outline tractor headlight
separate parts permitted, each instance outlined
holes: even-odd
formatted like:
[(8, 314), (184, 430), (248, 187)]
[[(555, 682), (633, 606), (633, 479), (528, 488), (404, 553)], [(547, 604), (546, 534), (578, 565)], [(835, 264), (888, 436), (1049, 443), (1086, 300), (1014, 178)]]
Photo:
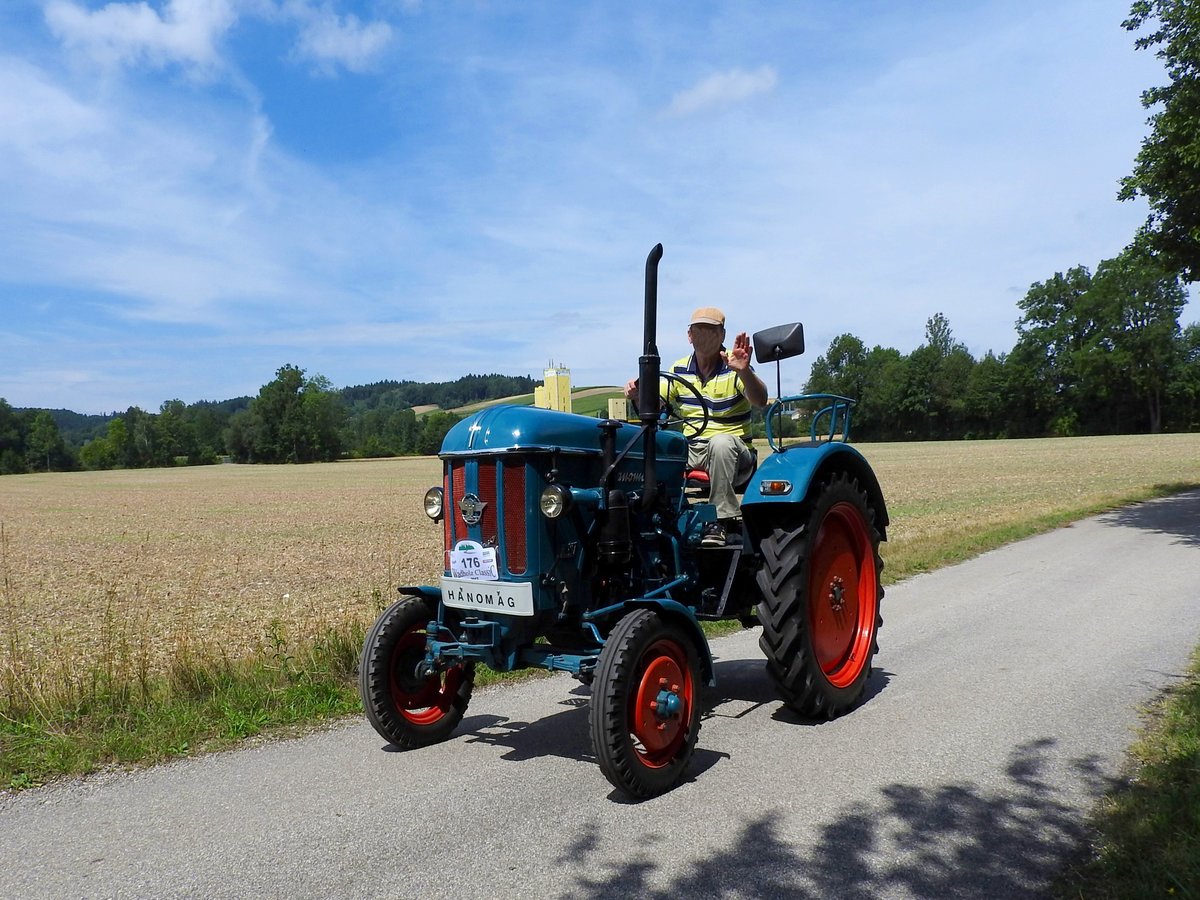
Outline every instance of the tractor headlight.
[(571, 494), (567, 488), (558, 484), (552, 484), (543, 489), (541, 493), (539, 503), (542, 514), (549, 519), (554, 519), (559, 517), (571, 507)]
[(443, 516), (444, 504), (444, 491), (442, 487), (437, 486), (431, 488), (425, 493), (423, 502), (425, 514), (434, 521), (440, 520)]

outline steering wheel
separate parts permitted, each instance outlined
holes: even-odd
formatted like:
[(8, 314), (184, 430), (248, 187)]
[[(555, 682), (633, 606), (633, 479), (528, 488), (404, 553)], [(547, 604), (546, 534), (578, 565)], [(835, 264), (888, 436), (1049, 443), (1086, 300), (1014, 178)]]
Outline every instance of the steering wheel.
[[(660, 371), (659, 375), (661, 379), (677, 383), (695, 397), (703, 415), (699, 420), (687, 417), (668, 400), (660, 395), (661, 408), (659, 418), (660, 427), (667, 428), (678, 426), (688, 440), (692, 440), (704, 432), (710, 420), (708, 405), (693, 382), (673, 373)], [(635, 397), (630, 400), (633, 409), (640, 415)]]

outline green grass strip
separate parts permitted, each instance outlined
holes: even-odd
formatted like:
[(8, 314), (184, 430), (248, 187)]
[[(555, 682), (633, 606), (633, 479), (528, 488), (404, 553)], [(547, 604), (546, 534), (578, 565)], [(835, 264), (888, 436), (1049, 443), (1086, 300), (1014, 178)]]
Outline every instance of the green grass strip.
[(16, 789), (37, 785), (54, 776), (90, 773), (104, 766), (151, 763), (196, 752), (223, 749), (266, 730), (309, 725), (361, 710), (352, 679), (362, 630), (341, 634), (330, 632), (294, 658), (281, 643), (269, 657), (231, 661), (218, 654), (191, 656), (176, 663), (166, 677), (145, 680), (98, 677), (86, 685), (10, 699), (0, 711), (0, 785)]
[(1178, 898), (1182, 900), (1200, 900), (1200, 652), (1195, 653), (1189, 673), (1163, 694), (1152, 708), (1143, 734), (1130, 750), (1132, 772), (1123, 787), (1105, 800), (1093, 822), (1102, 837), (1091, 859), (1067, 873), (1056, 891), (1061, 898)]
[[(40, 785), (57, 776), (87, 774), (105, 767), (145, 765), (192, 754), (227, 749), (255, 735), (296, 733), (343, 716), (363, 713), (355, 675), (365, 630), (349, 626), (328, 630), (311, 645), (292, 650), (278, 631), (273, 631), (274, 650), (266, 657), (230, 661), (219, 654), (194, 653), (176, 663), (166, 677), (150, 679), (125, 678), (119, 665), (113, 678), (99, 672), (87, 685), (72, 685), (35, 696), (9, 697), (0, 709), (0, 787), (17, 790)], [(475, 684), (482, 686), (542, 672), (499, 673), (478, 665)]]
[(882, 545), (885, 562), (882, 580), (885, 585), (899, 582), (916, 575), (959, 563), (1025, 538), (1052, 531), (1078, 521), (1135, 503), (1197, 489), (1200, 485), (1189, 483), (1161, 484), (1126, 492), (1116, 499), (1094, 504), (1059, 510), (1030, 519), (991, 528), (939, 535), (937, 541), (925, 549), (910, 548), (906, 553), (889, 553), (886, 544)]

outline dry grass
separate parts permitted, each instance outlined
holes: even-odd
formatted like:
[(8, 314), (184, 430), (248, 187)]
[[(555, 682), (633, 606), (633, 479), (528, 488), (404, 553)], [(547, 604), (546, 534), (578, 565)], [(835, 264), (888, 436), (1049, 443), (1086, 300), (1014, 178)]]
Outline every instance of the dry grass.
[(999, 441), (871, 444), (857, 445), (871, 463), (882, 486), (892, 522), (883, 554), (892, 580), (965, 556), (1009, 538), (1106, 508), (1161, 493), (1161, 487), (1200, 484), (1200, 434)]
[(117, 654), (140, 671), (159, 674), (177, 657), (193, 652), (236, 658), (268, 649), (284, 634), (292, 645), (345, 621), (369, 622), (400, 583), (429, 583), (439, 572), (441, 531), (419, 511), (423, 490), (440, 480), (440, 463), (430, 457), (294, 467), (237, 466), (17, 476), (0, 478), (0, 577), (0, 670), (30, 678), (50, 668), (62, 677), (64, 667), (87, 671), (103, 656)]
[[(50, 676), (62, 684), (115, 656), (141, 677), (166, 671), (172, 661), (191, 652), (233, 658), (270, 651), (283, 634), (291, 647), (346, 622), (368, 623), (401, 583), (429, 583), (439, 575), (441, 529), (426, 520), (419, 506), (423, 491), (441, 478), (437, 459), (411, 458), (294, 467), (219, 467), (0, 477), (0, 686)], [(1151, 493), (1156, 484), (1200, 483), (1200, 434), (1023, 441), (859, 445), (881, 478), (892, 521), (884, 556), (891, 579), (994, 545), (1009, 529), (1040, 520), (1046, 524)]]

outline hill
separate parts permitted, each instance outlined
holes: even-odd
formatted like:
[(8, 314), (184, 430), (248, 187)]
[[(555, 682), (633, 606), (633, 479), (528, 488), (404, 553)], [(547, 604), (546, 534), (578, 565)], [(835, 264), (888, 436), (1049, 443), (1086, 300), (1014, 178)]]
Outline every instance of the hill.
[[(572, 411), (578, 414), (585, 415), (607, 414), (608, 400), (623, 397), (623, 390), (615, 386), (601, 386), (576, 389), (572, 391)], [(505, 404), (520, 405), (533, 405), (534, 393), (526, 393), (476, 402), (446, 410), (458, 416), (463, 416), (490, 406)], [(431, 411), (436, 407), (428, 407), (423, 409), (414, 409), (418, 416)]]
[[(0, 474), (16, 474), (37, 470), (136, 468), (217, 462), (222, 458), (237, 461), (271, 461), (268, 438), (281, 427), (270, 416), (275, 408), (251, 413), (255, 398), (243, 397), (222, 401), (202, 401), (188, 405), (176, 400), (164, 402), (156, 413), (135, 407), (105, 415), (86, 415), (67, 410), (12, 409), (0, 399)], [(528, 376), (469, 375), (452, 382), (385, 381), (326, 392), (342, 401), (330, 408), (321, 458), (365, 457), (436, 453), (444, 434), (458, 419), (477, 410), (499, 404), (532, 405), (534, 382)], [(607, 416), (609, 399), (622, 396), (619, 387), (585, 387), (572, 392), (575, 413), (592, 416)], [(50, 437), (36, 428), (37, 417), (48, 413), (59, 433)], [(307, 461), (295, 448), (301, 445), (291, 441), (295, 461)]]
[(529, 376), (488, 375), (468, 375), (451, 382), (383, 381), (365, 385), (344, 388), (339, 392), (351, 414), (378, 409), (393, 409), (429, 407), (451, 411), (462, 406), (515, 395), (532, 394), (536, 382)]

